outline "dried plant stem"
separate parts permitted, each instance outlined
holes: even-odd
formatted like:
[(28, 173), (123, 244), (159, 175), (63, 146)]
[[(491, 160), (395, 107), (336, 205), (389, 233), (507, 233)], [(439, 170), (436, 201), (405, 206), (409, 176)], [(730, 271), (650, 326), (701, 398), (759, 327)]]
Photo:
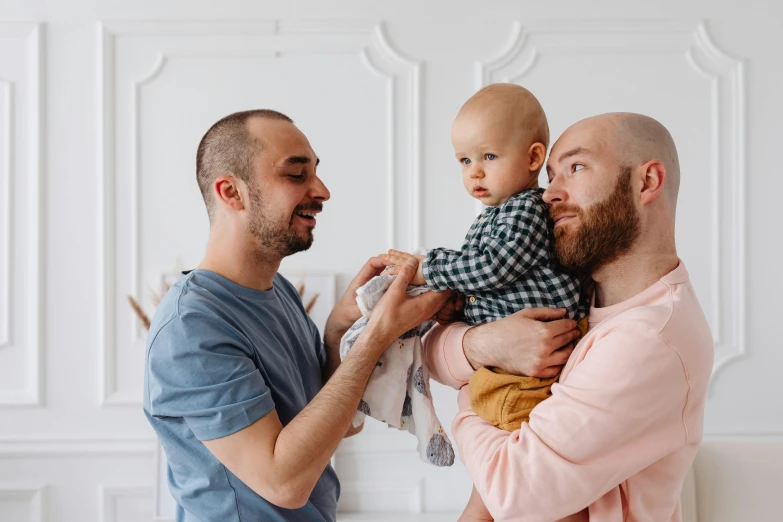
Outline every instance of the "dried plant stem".
[(309, 315), (312, 309), (315, 305), (319, 296), (319, 294), (315, 294), (305, 306), (305, 312)]
[(150, 330), (151, 323), (149, 318), (144, 312), (139, 304), (133, 297), (129, 295), (128, 300), (130, 304), (134, 311), (146, 330)]

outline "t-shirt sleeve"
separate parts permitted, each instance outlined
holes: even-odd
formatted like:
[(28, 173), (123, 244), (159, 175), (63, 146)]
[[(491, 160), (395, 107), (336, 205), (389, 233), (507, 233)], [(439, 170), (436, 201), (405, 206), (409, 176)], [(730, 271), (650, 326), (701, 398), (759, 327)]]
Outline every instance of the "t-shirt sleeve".
[(150, 414), (157, 417), (181, 417), (199, 440), (209, 440), (224, 437), (247, 427), (273, 410), (275, 406), (269, 389), (251, 356), (253, 348), (241, 334), (220, 318), (197, 312), (188, 312), (179, 314), (162, 327), (150, 344), (147, 369), (147, 391)]

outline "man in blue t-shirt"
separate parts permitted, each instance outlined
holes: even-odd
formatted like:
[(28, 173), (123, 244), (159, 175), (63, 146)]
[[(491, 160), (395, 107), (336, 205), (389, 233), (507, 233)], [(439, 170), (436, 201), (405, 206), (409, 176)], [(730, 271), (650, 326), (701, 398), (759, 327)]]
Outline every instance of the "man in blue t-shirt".
[(200, 142), (197, 154), (197, 177), (210, 219), (210, 235), (205, 257), (197, 268), (181, 276), (159, 305), (149, 333), (145, 371), (144, 412), (161, 441), (169, 463), (169, 487), (177, 503), (177, 521), (335, 521), (339, 482), (329, 462), (341, 439), (358, 431), (349, 427), (368, 380), (381, 354), (399, 335), (434, 315), (450, 296), (433, 292), (409, 299), (404, 292), (416, 269), (416, 260), (406, 267), (376, 308), (369, 323), (345, 360), (340, 364), (339, 341), (346, 330), (361, 316), (355, 302), (355, 290), (386, 267), (380, 258), (369, 259), (332, 311), (322, 340), (293, 286), (277, 272), (283, 258), (310, 247), (317, 215), (330, 194), (315, 172), (319, 161), (306, 138), (287, 116), (267, 109), (234, 113), (213, 125)]

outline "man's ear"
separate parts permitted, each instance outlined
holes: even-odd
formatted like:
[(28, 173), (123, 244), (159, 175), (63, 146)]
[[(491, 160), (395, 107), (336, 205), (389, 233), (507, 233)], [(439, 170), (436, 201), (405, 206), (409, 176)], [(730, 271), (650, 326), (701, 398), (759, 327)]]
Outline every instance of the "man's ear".
[(224, 206), (237, 211), (245, 210), (246, 187), (244, 182), (233, 176), (229, 175), (222, 175), (215, 179), (213, 186), (216, 203), (220, 206)]
[(546, 157), (546, 148), (541, 142), (537, 142), (532, 144), (528, 150), (529, 164), (529, 170), (532, 172), (538, 171), (544, 164)]
[(640, 167), (641, 171), (641, 179), (642, 183), (640, 195), (640, 201), (642, 205), (648, 204), (658, 198), (663, 189), (666, 179), (666, 169), (662, 162), (658, 160), (651, 160)]

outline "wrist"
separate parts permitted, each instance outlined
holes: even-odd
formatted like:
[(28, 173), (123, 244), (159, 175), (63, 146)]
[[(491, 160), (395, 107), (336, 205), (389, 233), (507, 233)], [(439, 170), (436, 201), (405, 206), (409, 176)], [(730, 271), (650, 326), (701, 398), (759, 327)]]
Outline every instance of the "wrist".
[(484, 366), (493, 366), (492, 362), (490, 361), (483, 342), (486, 325), (480, 325), (472, 327), (466, 331), (463, 337), (462, 344), (463, 352), (468, 363), (476, 370)]
[(334, 310), (328, 317), (324, 330), (324, 344), (328, 347), (332, 347), (339, 346), (341, 339), (353, 323), (341, 318)]
[(330, 329), (328, 324), (324, 331), (323, 341), (326, 348), (329, 349), (339, 347), (340, 341), (342, 339), (342, 335), (338, 335), (339, 332), (333, 329)]
[(371, 318), (361, 335), (364, 338), (362, 344), (366, 349), (371, 351), (376, 354), (378, 358), (391, 344), (398, 336), (391, 332), (381, 324), (375, 321)]

